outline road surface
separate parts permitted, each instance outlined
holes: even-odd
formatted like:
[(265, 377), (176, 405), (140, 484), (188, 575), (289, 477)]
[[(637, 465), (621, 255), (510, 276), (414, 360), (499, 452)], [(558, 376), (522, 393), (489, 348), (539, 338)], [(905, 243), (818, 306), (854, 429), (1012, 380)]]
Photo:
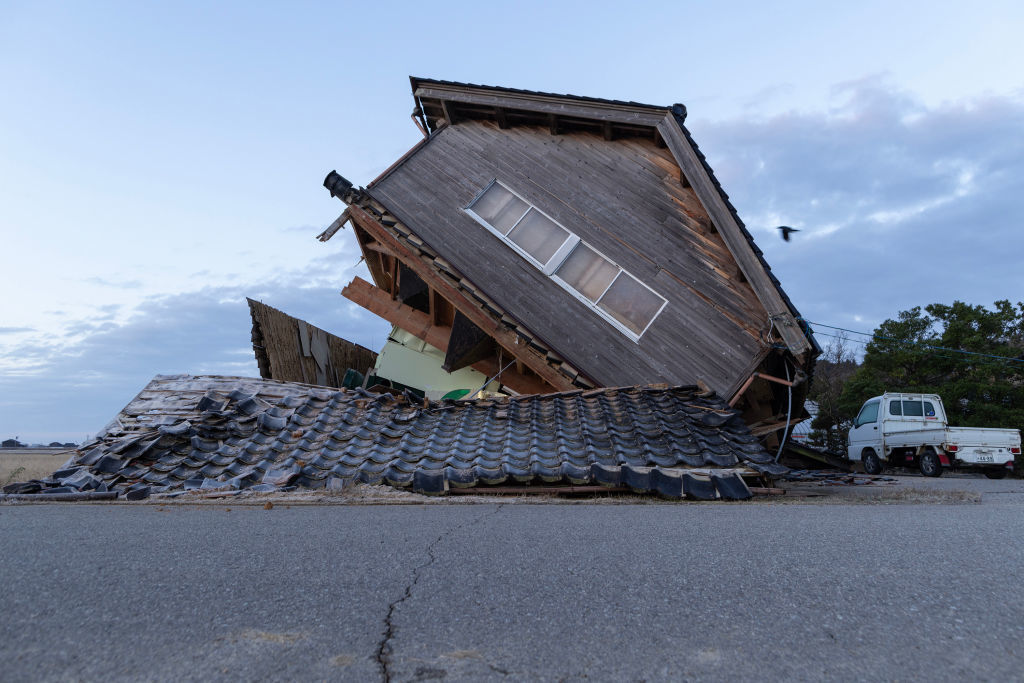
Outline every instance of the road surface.
[(0, 677), (4, 680), (499, 680), (970, 679), (1020, 679), (1024, 657), (1024, 484), (974, 479), (985, 494), (981, 505), (791, 505), (745, 503), (617, 505), (277, 506), (29, 505), (0, 505)]

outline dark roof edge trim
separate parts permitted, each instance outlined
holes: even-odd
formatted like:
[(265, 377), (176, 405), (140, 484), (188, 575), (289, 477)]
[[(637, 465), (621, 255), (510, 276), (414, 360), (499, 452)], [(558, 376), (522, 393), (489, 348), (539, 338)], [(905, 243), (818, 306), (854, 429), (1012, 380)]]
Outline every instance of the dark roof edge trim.
[(417, 101), (435, 100), (511, 110), (516, 110), (615, 123), (654, 127), (670, 109), (665, 107), (657, 107), (635, 103), (549, 94), (490, 87), (456, 84), (446, 82), (414, 81), (413, 94)]
[(560, 100), (650, 111), (668, 111), (670, 107), (642, 103), (631, 101), (616, 100), (590, 97), (511, 88), (423, 78), (410, 76), (410, 83), (414, 93), (422, 87), (443, 90), (485, 93), (495, 94), (499, 93), (511, 96), (518, 96), (524, 99), (545, 100)]

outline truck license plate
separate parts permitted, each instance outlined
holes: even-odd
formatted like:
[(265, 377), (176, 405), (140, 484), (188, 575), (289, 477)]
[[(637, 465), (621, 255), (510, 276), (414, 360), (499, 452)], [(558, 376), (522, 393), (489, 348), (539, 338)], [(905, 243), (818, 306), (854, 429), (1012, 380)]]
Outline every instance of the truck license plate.
[(982, 463), (990, 463), (994, 462), (994, 456), (990, 455), (977, 455), (977, 462)]

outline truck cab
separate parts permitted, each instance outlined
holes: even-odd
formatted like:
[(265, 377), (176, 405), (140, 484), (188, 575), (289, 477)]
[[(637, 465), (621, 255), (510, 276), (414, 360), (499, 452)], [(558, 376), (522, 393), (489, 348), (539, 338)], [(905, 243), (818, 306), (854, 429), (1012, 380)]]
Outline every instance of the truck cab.
[(925, 476), (939, 476), (945, 468), (970, 469), (982, 472), (992, 478), (1002, 478), (1012, 468), (1014, 457), (1020, 453), (1020, 431), (1013, 429), (970, 428), (949, 427), (942, 399), (936, 394), (886, 393), (864, 403), (850, 430), (848, 440), (848, 458), (853, 461), (860, 461), (869, 474), (881, 473), (884, 465), (918, 468)]

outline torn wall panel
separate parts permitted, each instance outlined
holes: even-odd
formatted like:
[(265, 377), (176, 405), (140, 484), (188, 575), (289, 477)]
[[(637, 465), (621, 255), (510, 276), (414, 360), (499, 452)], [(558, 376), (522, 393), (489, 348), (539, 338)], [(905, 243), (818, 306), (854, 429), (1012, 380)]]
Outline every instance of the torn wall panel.
[(252, 342), (262, 378), (334, 387), (341, 387), (347, 368), (351, 368), (363, 373), (375, 365), (377, 353), (332, 334), (262, 303), (247, 298), (253, 323)]

